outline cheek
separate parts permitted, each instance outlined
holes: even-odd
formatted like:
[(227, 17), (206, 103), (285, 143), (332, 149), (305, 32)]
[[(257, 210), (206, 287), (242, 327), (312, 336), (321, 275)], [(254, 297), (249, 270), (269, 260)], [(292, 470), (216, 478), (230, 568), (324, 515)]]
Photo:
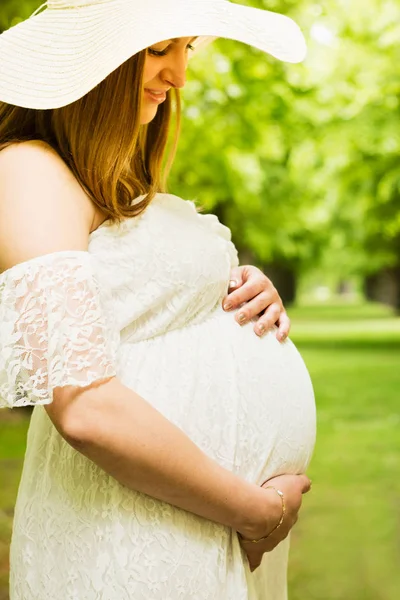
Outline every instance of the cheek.
[(144, 88), (149, 83), (157, 78), (160, 72), (160, 66), (155, 58), (147, 55), (145, 61), (143, 73), (143, 80)]

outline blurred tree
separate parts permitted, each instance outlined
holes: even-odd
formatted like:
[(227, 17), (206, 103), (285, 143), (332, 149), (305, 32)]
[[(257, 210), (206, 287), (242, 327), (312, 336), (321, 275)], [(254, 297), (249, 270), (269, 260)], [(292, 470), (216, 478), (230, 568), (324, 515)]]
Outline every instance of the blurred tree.
[[(362, 272), (367, 277), (365, 288), (370, 298), (390, 303), (400, 310), (400, 108), (400, 48), (398, 41), (400, 34), (400, 7), (397, 0), (370, 0), (367, 11), (362, 0), (342, 0), (333, 4), (324, 2), (325, 12), (319, 18), (319, 36), (327, 40), (330, 56), (320, 82), (318, 97), (326, 114), (318, 141), (320, 151), (324, 157), (325, 173), (322, 177), (329, 185), (331, 198), (330, 227), (331, 234), (327, 247), (333, 252), (335, 245), (349, 249), (347, 271)], [(327, 58), (325, 52), (321, 59)]]
[(0, 17), (0, 33), (5, 30), (30, 16), (43, 2), (36, 0), (1, 0)]

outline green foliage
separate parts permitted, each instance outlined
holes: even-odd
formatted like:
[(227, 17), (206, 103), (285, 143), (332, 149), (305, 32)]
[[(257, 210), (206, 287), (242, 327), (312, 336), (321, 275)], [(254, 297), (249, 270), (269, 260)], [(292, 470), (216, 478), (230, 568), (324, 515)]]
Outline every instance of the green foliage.
[(0, 32), (5, 30), (30, 16), (30, 15), (43, 3), (37, 0), (2, 0), (0, 14)]
[(300, 270), (321, 264), (343, 276), (374, 271), (383, 266), (400, 263), (400, 122), (399, 118), (400, 74), (397, 66), (400, 61), (398, 6), (396, 0), (386, 2), (375, 0), (366, 12), (363, 0), (280, 2), (252, 2), (245, 3), (290, 12), (301, 25), (308, 40), (309, 54), (304, 65), (284, 65), (253, 50), (233, 42), (219, 41), (203, 55), (193, 60), (191, 71), (194, 79), (185, 94), (186, 104), (184, 131), (174, 182), (183, 195), (191, 197), (201, 193), (200, 201), (219, 214), (232, 229), (235, 241), (241, 250), (250, 249), (259, 262), (288, 262)]
[[(218, 40), (191, 61), (184, 98), (183, 134), (170, 183), (170, 191), (196, 200), (207, 210), (213, 211), (232, 229), (234, 240), (241, 252), (262, 264), (272, 263), (290, 266), (299, 273), (319, 266), (342, 277), (373, 272), (385, 266), (400, 264), (400, 103), (400, 27), (398, 0), (370, 0), (366, 11), (364, 0), (238, 0), (243, 4), (279, 11), (294, 17), (304, 31), (309, 47), (308, 57), (302, 65), (284, 64), (254, 49), (230, 40)], [(41, 2), (37, 0), (3, 0), (0, 16), (0, 27), (5, 28), (28, 16)]]
[(314, 56), (314, 44), (310, 49), (309, 77), (316, 89), (315, 99), (320, 103), (319, 124), (315, 141), (322, 160), (317, 177), (312, 177), (313, 182), (321, 182), (327, 191), (325, 198), (329, 209), (327, 222), (330, 234), (327, 240), (327, 250), (337, 257), (347, 257), (344, 272), (374, 272), (386, 265), (400, 265), (400, 123), (399, 119), (400, 75), (397, 66), (400, 60), (400, 49), (398, 41), (400, 33), (398, 0), (369, 2), (367, 12), (363, 0), (333, 2), (327, 1), (320, 5), (320, 13), (313, 26), (318, 38), (326, 40), (321, 54)]

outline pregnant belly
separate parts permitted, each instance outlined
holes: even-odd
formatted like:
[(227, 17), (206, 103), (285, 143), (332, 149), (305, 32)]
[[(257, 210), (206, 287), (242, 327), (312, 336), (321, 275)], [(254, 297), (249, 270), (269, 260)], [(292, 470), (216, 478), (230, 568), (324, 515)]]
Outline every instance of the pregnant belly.
[(143, 397), (169, 419), (177, 425), (205, 452), (223, 466), (256, 483), (277, 474), (304, 472), (308, 465), (315, 443), (315, 406), (312, 385), (302, 358), (290, 340), (280, 345), (272, 331), (260, 339), (255, 335), (251, 323), (241, 327), (236, 323), (232, 314), (218, 308), (209, 318), (202, 322), (133, 344), (123, 342), (120, 352), (120, 379)]

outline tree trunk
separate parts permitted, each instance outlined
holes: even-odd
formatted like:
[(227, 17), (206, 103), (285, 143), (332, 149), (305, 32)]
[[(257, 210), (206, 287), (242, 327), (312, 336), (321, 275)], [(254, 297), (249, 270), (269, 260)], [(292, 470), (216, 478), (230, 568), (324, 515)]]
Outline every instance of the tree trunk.
[(265, 264), (264, 265), (259, 263), (250, 250), (243, 250), (239, 252), (240, 264), (243, 265), (253, 265), (258, 266), (273, 283), (281, 297), (286, 307), (295, 302), (296, 298), (298, 278), (296, 270), (294, 266), (278, 262)]
[(282, 299), (285, 306), (288, 306), (294, 303), (296, 299), (297, 289), (297, 274), (294, 267), (286, 264), (272, 263), (264, 266), (262, 269), (265, 274), (271, 279), (278, 291)]
[(364, 281), (364, 291), (365, 297), (369, 300), (382, 303), (391, 306), (400, 314), (400, 264), (396, 266), (385, 268), (378, 272), (366, 277)]

